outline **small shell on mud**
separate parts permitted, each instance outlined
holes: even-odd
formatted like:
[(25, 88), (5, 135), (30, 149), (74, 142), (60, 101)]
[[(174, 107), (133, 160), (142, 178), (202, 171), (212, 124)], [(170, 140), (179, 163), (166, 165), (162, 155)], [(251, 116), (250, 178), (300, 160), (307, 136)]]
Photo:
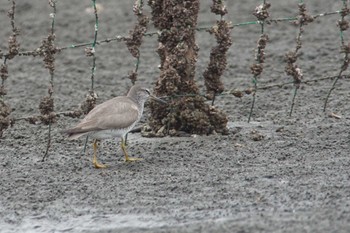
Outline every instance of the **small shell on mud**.
[(328, 116), (336, 119), (340, 119), (343, 117), (339, 115), (334, 113), (335, 112), (331, 112), (331, 114), (330, 112)]

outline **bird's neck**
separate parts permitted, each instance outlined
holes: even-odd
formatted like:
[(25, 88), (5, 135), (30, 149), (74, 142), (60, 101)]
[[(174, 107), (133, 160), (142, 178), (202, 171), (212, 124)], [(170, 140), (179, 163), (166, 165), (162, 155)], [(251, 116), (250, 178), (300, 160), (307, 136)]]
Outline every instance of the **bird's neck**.
[(145, 100), (141, 99), (139, 99), (136, 97), (132, 98), (134, 97), (129, 97), (134, 103), (138, 105), (138, 107), (140, 110), (141, 115), (142, 115), (144, 107)]

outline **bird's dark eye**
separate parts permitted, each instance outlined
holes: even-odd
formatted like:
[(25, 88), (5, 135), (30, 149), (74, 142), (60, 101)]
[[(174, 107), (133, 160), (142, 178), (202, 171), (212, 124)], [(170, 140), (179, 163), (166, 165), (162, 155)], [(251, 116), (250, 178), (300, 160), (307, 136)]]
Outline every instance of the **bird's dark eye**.
[(147, 89), (145, 89), (145, 91), (149, 96), (151, 94), (149, 90)]

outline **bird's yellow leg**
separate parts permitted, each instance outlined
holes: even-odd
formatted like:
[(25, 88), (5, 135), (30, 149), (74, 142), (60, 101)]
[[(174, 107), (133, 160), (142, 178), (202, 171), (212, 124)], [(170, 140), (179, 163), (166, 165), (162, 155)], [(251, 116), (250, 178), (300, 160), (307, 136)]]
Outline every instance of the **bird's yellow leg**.
[(125, 157), (125, 161), (128, 162), (139, 161), (143, 159), (141, 158), (135, 158), (129, 157), (127, 152), (125, 142), (125, 138), (123, 137), (122, 136), (121, 147), (124, 153)]
[(98, 144), (97, 146), (98, 141), (99, 140), (95, 139), (93, 145), (94, 153), (93, 160), (93, 164), (95, 167), (96, 168), (106, 168), (106, 165), (105, 165), (98, 163), (97, 158), (97, 152)]

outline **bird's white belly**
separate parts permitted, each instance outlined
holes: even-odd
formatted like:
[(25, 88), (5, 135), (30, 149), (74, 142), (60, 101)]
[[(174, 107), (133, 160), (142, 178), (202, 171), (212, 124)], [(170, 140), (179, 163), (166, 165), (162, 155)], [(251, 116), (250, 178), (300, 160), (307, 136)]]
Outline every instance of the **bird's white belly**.
[(133, 128), (135, 124), (134, 124), (129, 127), (125, 129), (109, 129), (97, 131), (94, 131), (88, 134), (89, 136), (90, 137), (94, 139), (104, 139), (121, 137), (125, 135)]

